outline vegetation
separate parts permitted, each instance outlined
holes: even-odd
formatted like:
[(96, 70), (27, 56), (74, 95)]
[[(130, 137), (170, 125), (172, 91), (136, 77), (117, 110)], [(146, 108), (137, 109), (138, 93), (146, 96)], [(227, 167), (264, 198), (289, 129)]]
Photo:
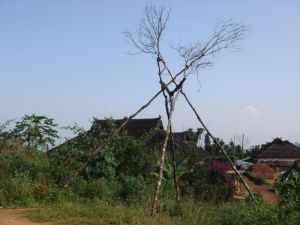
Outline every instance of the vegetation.
[(266, 225), (295, 224), (295, 220), (287, 219), (289, 221), (284, 221), (278, 217), (278, 210), (275, 205), (251, 204), (246, 204), (234, 203), (219, 205), (198, 205), (191, 202), (186, 202), (176, 208), (173, 203), (168, 205), (159, 213), (152, 217), (150, 215), (150, 208), (138, 207), (126, 207), (122, 205), (111, 205), (105, 202), (96, 201), (84, 203), (65, 203), (57, 205), (52, 205), (47, 208), (32, 212), (30, 217), (37, 221), (52, 221), (58, 224), (97, 224), (102, 225), (111, 224), (160, 225), (207, 225), (226, 225), (230, 224), (235, 225), (251, 224), (256, 225)]
[[(0, 156), (0, 205), (4, 207), (34, 207), (40, 209), (29, 214), (31, 218), (41, 221), (52, 221), (56, 224), (263, 224), (296, 224), (299, 217), (299, 167), (297, 163), (281, 180), (276, 183), (276, 188), (280, 201), (279, 205), (265, 205), (261, 203), (233, 203), (233, 183), (226, 173), (229, 167), (226, 163), (217, 160), (199, 161), (200, 157), (193, 150), (182, 153), (176, 160), (178, 165), (176, 171), (182, 199), (180, 204), (176, 203), (173, 185), (172, 163), (168, 157), (164, 169), (164, 177), (162, 185), (161, 200), (158, 206), (158, 212), (154, 217), (150, 217), (150, 207), (154, 190), (155, 179), (158, 175), (157, 158), (144, 143), (147, 138), (135, 139), (125, 132), (121, 133), (112, 144), (103, 148), (97, 157), (74, 182), (66, 189), (61, 188), (65, 181), (70, 175), (87, 157), (91, 149), (96, 148), (103, 138), (91, 139), (88, 135), (83, 143), (65, 145), (55, 149), (48, 153), (33, 145), (23, 142), (11, 135), (15, 130), (11, 123), (11, 129), (2, 129), (0, 133), (2, 150)], [(100, 132), (98, 137), (105, 137), (116, 128), (111, 120), (111, 125), (107, 130)], [(198, 142), (194, 137), (194, 146)], [(84, 136), (85, 132), (79, 134)]]
[(268, 186), (269, 185), (265, 180), (263, 177), (259, 176), (254, 173), (249, 171), (245, 171), (244, 174), (245, 176), (249, 178), (249, 180), (253, 181), (255, 184), (260, 185)]
[(275, 187), (276, 193), (278, 194), (279, 198), (279, 204), (281, 211), (281, 216), (284, 217), (289, 216), (297, 218), (300, 225), (300, 160), (299, 160), (294, 163), (294, 164), (292, 168), (288, 171), (276, 182)]

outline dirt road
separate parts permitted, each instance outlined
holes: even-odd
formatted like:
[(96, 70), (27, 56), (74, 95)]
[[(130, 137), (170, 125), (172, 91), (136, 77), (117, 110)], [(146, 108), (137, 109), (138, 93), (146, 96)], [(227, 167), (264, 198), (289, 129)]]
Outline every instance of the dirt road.
[[(257, 185), (253, 183), (253, 182), (246, 178), (246, 180), (252, 191), (256, 191), (260, 192), (262, 199), (264, 203), (277, 203), (278, 201), (278, 200), (273, 190), (272, 191), (272, 187)], [(271, 184), (273, 182), (269, 181), (267, 181)]]
[(38, 223), (30, 221), (25, 215), (26, 213), (29, 209), (0, 209), (0, 225), (50, 225), (50, 223)]

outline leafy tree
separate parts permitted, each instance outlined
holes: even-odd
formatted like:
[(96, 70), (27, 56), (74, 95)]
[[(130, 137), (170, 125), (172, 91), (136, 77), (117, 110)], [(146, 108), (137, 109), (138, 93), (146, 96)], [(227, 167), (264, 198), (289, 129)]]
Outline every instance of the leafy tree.
[(0, 121), (0, 140), (6, 140), (10, 138), (11, 138), (11, 132), (12, 131), (8, 130), (8, 126), (14, 121), (12, 120), (8, 120), (2, 123)]
[[(221, 153), (219, 146), (215, 143), (212, 143), (210, 147), (210, 150), (213, 155), (220, 155)], [(216, 138), (220, 145), (224, 148), (225, 148), (225, 144), (224, 140), (223, 140), (220, 138)]]
[(254, 147), (253, 145), (247, 153), (252, 157), (256, 156), (257, 154), (260, 150), (260, 145), (255, 145)]
[(16, 150), (20, 147), (20, 143), (15, 141), (13, 138), (11, 130), (9, 128), (10, 124), (14, 121), (12, 120), (8, 120), (8, 121), (1, 123), (0, 124), (0, 152), (6, 152), (12, 150)]
[(277, 180), (274, 186), (275, 191), (277, 194), (279, 198), (279, 204), (281, 216), (285, 219), (286, 219), (290, 217), (294, 217), (298, 218), (298, 222), (300, 222), (300, 160), (296, 160), (293, 165), (281, 178)]
[(204, 129), (202, 128), (197, 128), (197, 130), (195, 131), (191, 128), (190, 128), (186, 131), (187, 133), (187, 140), (191, 143), (195, 144), (197, 146), (200, 140), (203, 133), (204, 133)]
[(204, 145), (205, 151), (210, 152), (211, 152), (211, 142), (210, 137), (208, 133), (206, 133), (204, 137)]
[(22, 143), (30, 147), (43, 148), (47, 149), (49, 144), (54, 146), (55, 140), (59, 137), (56, 130), (57, 124), (54, 123), (54, 119), (49, 118), (45, 116), (40, 116), (34, 114), (30, 115), (25, 115), (21, 120), (16, 122), (16, 126), (12, 131), (13, 136), (17, 139), (21, 140)]

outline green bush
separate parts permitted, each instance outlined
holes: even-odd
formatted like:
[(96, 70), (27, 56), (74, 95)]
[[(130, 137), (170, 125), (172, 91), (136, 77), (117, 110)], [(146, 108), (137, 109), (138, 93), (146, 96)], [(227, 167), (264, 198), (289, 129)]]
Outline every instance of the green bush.
[(252, 196), (248, 194), (245, 200), (246, 203), (251, 204), (259, 203), (262, 204), (263, 202), (262, 196), (260, 192), (258, 191), (252, 192), (252, 194), (253, 194), (255, 198), (254, 200)]
[(113, 190), (110, 188), (108, 183), (106, 179), (105, 178), (101, 178), (99, 179), (90, 181), (87, 185), (86, 196), (92, 199), (95, 198), (97, 198), (101, 200), (108, 200), (112, 198), (113, 196)]
[(265, 180), (263, 177), (258, 176), (255, 174), (249, 171), (245, 171), (244, 174), (248, 179), (249, 177), (249, 180), (253, 181), (255, 184), (260, 185), (269, 185)]
[(32, 181), (28, 175), (29, 174), (23, 173), (19, 173), (9, 179), (3, 180), (2, 179), (1, 188), (1, 192), (3, 193), (2, 198), (3, 198), (1, 204), (5, 206), (10, 206), (15, 204), (18, 205), (22, 206), (26, 206), (31, 202), (33, 201), (33, 196), (34, 186), (32, 183)]
[(123, 201), (128, 204), (130, 204), (136, 201), (141, 200), (141, 196), (143, 188), (142, 182), (138, 179), (134, 177), (125, 177), (123, 183), (122, 181), (122, 186), (120, 192), (120, 196)]
[(41, 183), (37, 183), (39, 184), (36, 184), (33, 191), (33, 195), (36, 200), (41, 201), (49, 202), (53, 202), (57, 201), (60, 193), (60, 190), (58, 186), (54, 184)]
[(186, 181), (189, 188), (191, 189), (185, 188), (185, 191), (192, 191), (192, 195), (197, 201), (204, 202), (212, 202), (216, 203), (228, 201), (232, 199), (234, 192), (234, 187), (233, 183), (230, 179), (226, 174), (221, 174), (216, 172), (208, 171), (207, 166), (205, 165), (195, 167), (191, 173), (183, 177)]
[(276, 193), (278, 196), (279, 200), (280, 214), (282, 218), (297, 218), (300, 225), (300, 160), (299, 160), (294, 163), (294, 164), (291, 169), (287, 172), (278, 180), (276, 182), (274, 186)]
[(229, 205), (225, 207), (221, 208), (221, 212), (219, 212), (219, 225), (242, 225), (246, 224), (257, 225), (276, 225), (285, 224), (284, 221), (280, 221), (278, 214), (278, 210), (276, 206), (270, 205), (265, 205), (261, 203), (256, 204), (242, 205), (236, 205), (233, 207)]

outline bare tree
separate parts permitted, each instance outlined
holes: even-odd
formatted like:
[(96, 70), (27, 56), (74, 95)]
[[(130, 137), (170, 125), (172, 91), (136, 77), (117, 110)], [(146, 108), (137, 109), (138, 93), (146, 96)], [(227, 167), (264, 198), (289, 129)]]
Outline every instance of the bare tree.
[[(184, 64), (180, 70), (174, 73), (169, 68), (161, 52), (161, 39), (164, 33), (170, 13), (163, 8), (158, 9), (152, 6), (145, 8), (145, 15), (138, 27), (136, 36), (129, 32), (125, 33), (129, 41), (138, 53), (144, 53), (154, 55), (156, 58), (158, 70), (158, 76), (161, 89), (145, 104), (134, 113), (127, 118), (115, 132), (111, 135), (96, 149), (90, 154), (88, 158), (69, 179), (64, 186), (65, 188), (79, 176), (87, 165), (95, 159), (102, 148), (111, 143), (121, 130), (125, 127), (127, 123), (147, 107), (162, 93), (165, 100), (165, 108), (168, 119), (167, 128), (163, 145), (160, 166), (159, 178), (156, 185), (156, 189), (152, 209), (152, 214), (156, 210), (163, 174), (165, 153), (170, 135), (172, 141), (172, 117), (178, 97), (182, 94), (195, 114), (198, 120), (207, 132), (218, 145), (230, 163), (232, 167), (243, 182), (250, 194), (254, 197), (246, 183), (234, 166), (232, 162), (222, 147), (209, 131), (201, 119), (199, 115), (183, 91), (183, 85), (185, 81), (191, 74), (198, 73), (201, 68), (213, 65), (213, 59), (221, 50), (234, 48), (236, 43), (243, 38), (246, 29), (243, 25), (237, 24), (230, 21), (221, 22), (217, 25), (215, 30), (210, 39), (204, 43), (197, 42), (188, 46), (179, 45), (176, 49), (179, 55), (183, 60)], [(174, 175), (174, 183), (177, 184), (175, 173), (176, 167), (175, 160), (173, 165)], [(167, 75), (168, 80), (164, 80), (165, 76), (162, 75)], [(179, 193), (177, 190), (177, 196), (179, 200)], [(170, 89), (172, 85), (173, 89)]]
[[(230, 20), (218, 23), (214, 32), (207, 42), (203, 43), (199, 42), (186, 46), (180, 45), (176, 48), (179, 57), (183, 58), (183, 66), (178, 72), (174, 73), (171, 71), (161, 51), (161, 41), (164, 34), (169, 17), (170, 11), (163, 8), (164, 7), (158, 8), (151, 6), (145, 8), (145, 14), (139, 25), (135, 35), (130, 32), (125, 32), (126, 37), (128, 38), (129, 42), (137, 51), (136, 53), (143, 53), (155, 56), (157, 63), (158, 73), (158, 77), (162, 92), (165, 99), (165, 107), (168, 120), (166, 134), (161, 153), (161, 159), (159, 169), (159, 177), (156, 185), (156, 189), (152, 209), (152, 215), (156, 209), (161, 185), (163, 177), (163, 173), (166, 149), (168, 141), (172, 128), (172, 117), (178, 97), (183, 94), (190, 107), (191, 107), (196, 114), (197, 118), (212, 138), (218, 145), (226, 156), (236, 173), (240, 175), (234, 167), (233, 163), (215, 137), (209, 131), (190, 102), (185, 94), (182, 90), (185, 80), (192, 74), (198, 74), (200, 69), (213, 65), (213, 58), (222, 50), (234, 48), (237, 42), (243, 39), (246, 29), (244, 25), (234, 23)], [(163, 79), (165, 74), (167, 74), (173, 85), (174, 89), (170, 91), (170, 87)], [(176, 188), (177, 194), (177, 199), (179, 199), (178, 188)], [(173, 182), (177, 185), (176, 175)], [(246, 183), (244, 183), (250, 193), (250, 191)], [(174, 163), (174, 174), (176, 167)]]

